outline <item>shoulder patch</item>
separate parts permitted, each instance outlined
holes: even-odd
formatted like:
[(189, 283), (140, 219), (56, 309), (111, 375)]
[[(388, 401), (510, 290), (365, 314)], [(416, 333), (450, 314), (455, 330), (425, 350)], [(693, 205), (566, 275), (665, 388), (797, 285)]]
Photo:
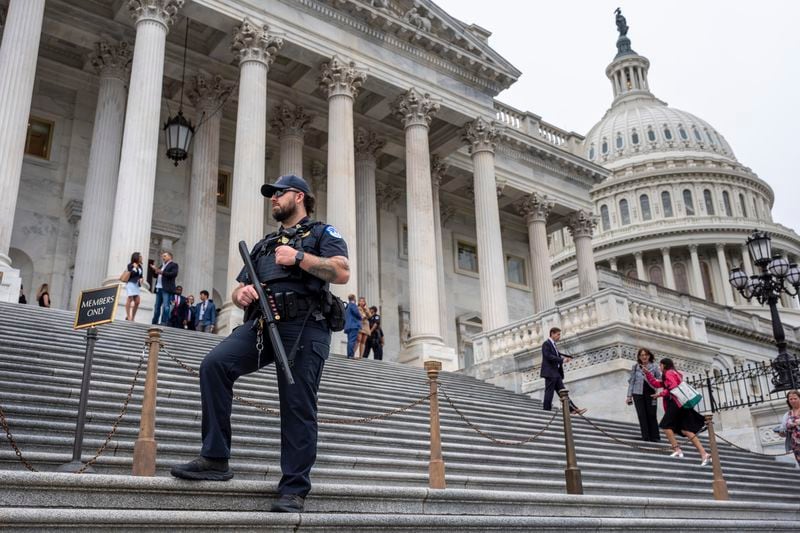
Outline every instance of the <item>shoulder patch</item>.
[(341, 239), (342, 235), (332, 226), (327, 226), (326, 231), (332, 237)]

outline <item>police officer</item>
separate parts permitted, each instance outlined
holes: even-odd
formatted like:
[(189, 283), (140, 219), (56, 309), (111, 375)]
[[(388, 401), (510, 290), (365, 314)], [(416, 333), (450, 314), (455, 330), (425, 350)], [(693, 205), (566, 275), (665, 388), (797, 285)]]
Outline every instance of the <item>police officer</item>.
[[(271, 301), (280, 317), (278, 327), (295, 382), (288, 386), (281, 371), (277, 372), (281, 417), (281, 478), (278, 489), (280, 496), (270, 510), (278, 512), (299, 512), (303, 510), (305, 498), (311, 487), (309, 473), (316, 459), (317, 441), (317, 395), (324, 363), (329, 353), (331, 333), (321, 303), (330, 283), (344, 284), (350, 277), (346, 243), (334, 227), (309, 219), (315, 203), (305, 179), (289, 174), (261, 188), (262, 195), (271, 199), (272, 218), (281, 223), (281, 228), (258, 242), (250, 253), (260, 280), (268, 287)], [(227, 463), (230, 456), (232, 391), (236, 379), (274, 361), (274, 353), (259, 311), (256, 292), (244, 269), (237, 278), (239, 284), (231, 296), (233, 303), (245, 311), (245, 321), (205, 357), (199, 370), (202, 406), (202, 448), (199, 457), (188, 463), (174, 466), (171, 471), (173, 476), (194, 480), (228, 480), (234, 476)]]

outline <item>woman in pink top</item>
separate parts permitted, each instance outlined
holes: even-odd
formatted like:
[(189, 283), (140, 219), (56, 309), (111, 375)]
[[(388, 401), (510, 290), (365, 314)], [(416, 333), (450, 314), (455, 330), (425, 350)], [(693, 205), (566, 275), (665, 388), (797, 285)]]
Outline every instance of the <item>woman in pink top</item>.
[(652, 397), (662, 397), (665, 413), (659, 425), (663, 430), (674, 451), (670, 456), (682, 458), (683, 454), (674, 433), (679, 431), (691, 441), (697, 449), (702, 459), (701, 466), (705, 466), (711, 462), (711, 456), (706, 452), (696, 434), (704, 425), (704, 419), (695, 409), (685, 409), (678, 405), (670, 393), (670, 390), (678, 386), (683, 380), (681, 373), (676, 370), (673, 361), (667, 357), (660, 360), (662, 379), (658, 380), (644, 365), (642, 369), (648, 382), (655, 388), (662, 388)]

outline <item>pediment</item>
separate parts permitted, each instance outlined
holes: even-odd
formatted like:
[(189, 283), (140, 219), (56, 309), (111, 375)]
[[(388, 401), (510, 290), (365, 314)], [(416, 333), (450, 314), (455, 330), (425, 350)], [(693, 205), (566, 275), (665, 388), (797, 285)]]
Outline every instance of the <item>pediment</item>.
[(373, 36), (380, 35), (389, 46), (403, 47), (410, 46), (419, 51), (436, 57), (438, 61), (444, 60), (452, 66), (449, 71), (480, 82), (481, 87), (497, 94), (517, 80), (522, 73), (488, 45), (489, 32), (475, 25), (468, 25), (452, 17), (433, 2), (426, 0), (318, 0), (367, 24)]

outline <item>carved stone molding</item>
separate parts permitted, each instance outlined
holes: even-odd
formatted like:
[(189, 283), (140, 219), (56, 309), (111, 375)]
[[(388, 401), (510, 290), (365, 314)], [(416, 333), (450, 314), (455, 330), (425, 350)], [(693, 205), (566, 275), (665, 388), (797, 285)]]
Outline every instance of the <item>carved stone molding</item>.
[(184, 5), (184, 0), (128, 0), (128, 8), (131, 16), (137, 23), (144, 20), (151, 20), (162, 24), (168, 28), (174, 23), (177, 13)]
[(375, 160), (386, 143), (384, 139), (379, 138), (376, 133), (359, 127), (355, 136), (355, 158), (358, 160)]
[(466, 123), (463, 128), (462, 137), (462, 141), (468, 146), (470, 155), (482, 151), (489, 151), (494, 153), (497, 143), (499, 131), (494, 122), (488, 122), (479, 117), (473, 121)]
[(455, 216), (456, 212), (455, 208), (449, 205), (441, 207), (440, 211), (441, 227), (445, 227)]
[(421, 94), (415, 88), (411, 88), (398, 97), (392, 105), (392, 110), (397, 119), (401, 121), (405, 128), (416, 125), (429, 126), (433, 116), (440, 109), (440, 104), (433, 101), (428, 93)]
[(551, 210), (554, 206), (554, 202), (548, 199), (547, 195), (541, 195), (537, 193), (533, 193), (523, 198), (522, 202), (518, 207), (518, 211), (525, 219), (527, 224), (534, 222), (546, 222)]
[(579, 210), (569, 215), (567, 222), (567, 226), (573, 238), (580, 237), (591, 237), (598, 222), (596, 216), (584, 210)]
[(106, 36), (102, 36), (100, 41), (96, 42), (94, 51), (89, 55), (89, 61), (96, 71), (101, 77), (116, 78), (126, 82), (130, 72), (130, 68), (133, 55), (132, 47), (128, 42), (124, 41), (117, 42)]
[(219, 111), (221, 106), (231, 93), (235, 84), (219, 75), (212, 75), (205, 72), (202, 72), (192, 77), (189, 89), (187, 95), (193, 106), (205, 113), (213, 113)]
[(391, 210), (395, 205), (403, 196), (403, 189), (394, 185), (382, 182), (376, 182), (376, 194), (379, 205), (383, 210)]
[(325, 93), (328, 98), (339, 95), (349, 96), (352, 98), (356, 98), (358, 91), (367, 78), (366, 73), (357, 69), (354, 61), (346, 62), (334, 55), (330, 60), (322, 63), (320, 67), (319, 87)]
[(231, 50), (241, 64), (248, 61), (258, 61), (268, 66), (272, 64), (278, 52), (283, 47), (283, 38), (273, 36), (269, 32), (269, 26), (265, 24), (259, 26), (254, 23), (248, 18), (244, 18), (241, 24), (234, 30)]
[(432, 28), (432, 23), (433, 17), (422, 8), (418, 6), (416, 6), (409, 9), (403, 16), (403, 20), (422, 31), (430, 32)]
[(314, 194), (318, 195), (327, 190), (326, 165), (322, 161), (314, 160), (311, 164), (310, 174), (311, 178), (311, 184)]
[(306, 126), (312, 121), (312, 116), (306, 114), (302, 106), (296, 106), (293, 108), (286, 104), (282, 104), (274, 107), (272, 119), (270, 121), (271, 128), (276, 132), (279, 138), (287, 136), (296, 136), (301, 138), (304, 136)]
[(446, 173), (449, 168), (449, 165), (443, 161), (439, 155), (434, 154), (431, 158), (430, 164), (432, 185), (434, 190), (438, 190), (440, 188), (441, 182)]
[(495, 184), (497, 197), (499, 200), (502, 196), (505, 188), (507, 184), (507, 180), (503, 178), (499, 178), (497, 177), (495, 178), (496, 186)]

